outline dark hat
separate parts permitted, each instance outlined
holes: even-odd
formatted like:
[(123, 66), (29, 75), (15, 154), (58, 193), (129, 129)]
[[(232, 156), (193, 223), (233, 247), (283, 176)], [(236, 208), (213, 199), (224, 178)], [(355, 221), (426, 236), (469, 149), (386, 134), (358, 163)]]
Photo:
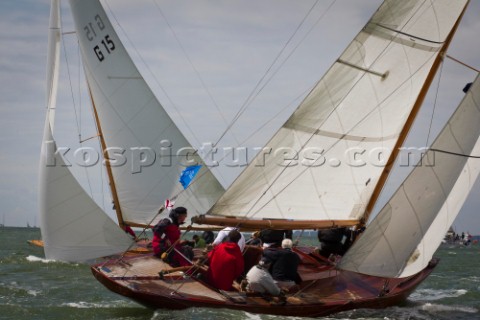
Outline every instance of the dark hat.
[(177, 208), (173, 209), (177, 214), (187, 214), (187, 209), (184, 207), (175, 207)]
[(236, 229), (230, 230), (227, 236), (227, 241), (228, 241), (236, 243), (241, 239), (241, 235), (239, 231)]
[(174, 223), (178, 225), (178, 219), (179, 215), (186, 215), (187, 213), (187, 209), (183, 207), (179, 207), (172, 209), (170, 213), (169, 212), (169, 217), (171, 218)]

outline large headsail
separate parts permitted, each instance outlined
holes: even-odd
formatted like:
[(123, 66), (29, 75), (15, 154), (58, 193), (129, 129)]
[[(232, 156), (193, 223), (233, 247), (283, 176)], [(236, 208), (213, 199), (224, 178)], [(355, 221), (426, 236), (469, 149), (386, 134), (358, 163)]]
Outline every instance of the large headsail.
[(411, 173), (385, 206), (370, 224), (360, 238), (341, 260), (340, 268), (378, 276), (391, 277), (405, 277), (416, 273), (426, 267), (460, 210), (480, 172), (480, 125), (480, 77), (478, 76), (459, 106), (420, 163)]
[(211, 214), (253, 218), (265, 218), (317, 220), (361, 219), (368, 202), (383, 170), (384, 164), (378, 161), (379, 156), (388, 159), (411, 112), (447, 38), (465, 6), (467, 1), (436, 0), (432, 1), (409, 0), (405, 1), (387, 0), (383, 4), (289, 119), (266, 146), (272, 152), (260, 154), (237, 179), (211, 210)]
[[(165, 200), (179, 195), (175, 203), (188, 207), (191, 211), (206, 212), (225, 190), (195, 152), (160, 104), (138, 71), (121, 42), (98, 0), (71, 0), (70, 2), (85, 68), (86, 75), (101, 125), (104, 139), (109, 150), (114, 180), (123, 218), (128, 223), (149, 223)], [(191, 187), (183, 191), (179, 179), (183, 170), (190, 165), (202, 165)]]
[(59, 0), (52, 0), (51, 10), (47, 75), (47, 110), (41, 154), (39, 172), (39, 201), (40, 223), (46, 258), (65, 261), (84, 261), (125, 251), (131, 245), (131, 240), (86, 193), (73, 176), (60, 155), (55, 156), (56, 150), (56, 145), (52, 135), (58, 83), (59, 61), (59, 50), (61, 38), (59, 11)]

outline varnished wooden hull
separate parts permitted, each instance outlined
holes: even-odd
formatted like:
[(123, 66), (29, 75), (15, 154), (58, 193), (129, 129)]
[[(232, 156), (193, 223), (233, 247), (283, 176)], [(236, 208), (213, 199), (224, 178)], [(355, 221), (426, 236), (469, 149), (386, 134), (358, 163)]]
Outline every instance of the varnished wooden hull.
[(414, 276), (401, 279), (374, 277), (351, 272), (337, 270), (333, 267), (310, 258), (303, 254), (302, 261), (299, 271), (304, 280), (299, 291), (287, 294), (286, 301), (280, 301), (259, 296), (236, 292), (223, 292), (216, 290), (196, 277), (185, 276), (181, 273), (173, 273), (162, 278), (158, 275), (158, 271), (171, 268), (160, 260), (152, 256), (130, 258), (122, 262), (109, 263), (91, 267), (95, 278), (112, 291), (152, 308), (173, 309), (183, 309), (191, 307), (226, 308), (241, 310), (252, 313), (269, 314), (291, 316), (301, 316), (316, 317), (353, 309), (364, 308), (384, 308), (403, 303), (414, 289), (431, 273), (438, 262), (433, 260), (428, 267)]

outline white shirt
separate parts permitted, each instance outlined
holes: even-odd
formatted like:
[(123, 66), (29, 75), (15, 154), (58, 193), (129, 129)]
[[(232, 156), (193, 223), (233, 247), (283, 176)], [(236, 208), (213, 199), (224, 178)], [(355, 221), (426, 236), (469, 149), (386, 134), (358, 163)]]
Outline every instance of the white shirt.
[[(219, 232), (213, 243), (214, 246), (219, 244), (223, 242), (224, 238), (227, 237), (229, 232), (233, 230), (238, 230), (237, 228), (231, 227), (227, 227), (219, 231)], [(245, 248), (246, 242), (245, 238), (241, 232), (241, 237), (239, 241), (238, 242), (238, 247), (239, 245), (241, 251), (243, 252)]]
[(281, 293), (280, 289), (274, 281), (270, 273), (266, 270), (256, 265), (250, 269), (246, 276), (248, 283), (248, 289), (255, 292), (262, 293), (269, 293), (272, 295), (277, 296)]

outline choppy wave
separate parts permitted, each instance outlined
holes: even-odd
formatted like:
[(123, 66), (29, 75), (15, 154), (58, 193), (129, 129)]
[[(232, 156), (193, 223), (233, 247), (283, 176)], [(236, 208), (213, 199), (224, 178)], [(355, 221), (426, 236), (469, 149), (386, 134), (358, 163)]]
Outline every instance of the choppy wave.
[(30, 262), (34, 262), (51, 263), (59, 263), (73, 265), (79, 265), (73, 263), (56, 260), (52, 259), (48, 259), (39, 257), (32, 255), (30, 255), (26, 257), (26, 260)]
[(459, 297), (466, 294), (468, 291), (464, 289), (442, 289), (444, 290), (436, 289), (420, 289), (412, 293), (409, 299), (416, 301), (433, 301), (442, 299), (447, 298), (454, 298)]
[(114, 300), (116, 301), (102, 302), (86, 302), (82, 301), (78, 302), (70, 302), (62, 303), (61, 306), (65, 306), (74, 308), (85, 309), (104, 308), (108, 308), (129, 307), (138, 307), (138, 305), (128, 302), (124, 300)]
[(437, 304), (427, 303), (421, 307), (421, 309), (426, 311), (433, 312), (454, 312), (473, 313), (477, 313), (480, 311), (479, 310), (473, 307), (454, 305), (445, 305)]
[(27, 290), (27, 294), (28, 294), (35, 297), (42, 292), (40, 290), (36, 290), (30, 289), (31, 290)]
[(38, 262), (49, 263), (58, 262), (55, 260), (47, 259), (38, 257), (31, 255), (30, 255), (26, 257), (26, 260), (30, 262)]
[(33, 297), (37, 297), (42, 291), (38, 289), (34, 289), (27, 287), (24, 286), (15, 281), (12, 281), (8, 283), (2, 282), (0, 282), (0, 286), (2, 290), (8, 292), (8, 298), (11, 299), (15, 300), (15, 298), (24, 298), (29, 296)]
[(478, 276), (471, 276), (467, 278), (463, 278), (460, 280), (467, 281), (471, 282), (476, 283), (480, 282), (480, 277)]
[[(257, 315), (230, 309), (194, 308), (183, 310), (159, 310), (153, 311), (127, 299), (110, 292), (95, 280), (88, 265), (79, 263), (73, 264), (44, 258), (42, 249), (24, 244), (26, 240), (40, 237), (40, 231), (18, 230), (9, 229), (0, 234), (0, 319), (100, 319), (123, 320), (221, 320), (225, 319), (246, 320), (301, 320), (314, 319), (263, 315)], [(480, 269), (479, 250), (441, 248), (436, 254), (441, 260), (441, 264), (410, 297), (406, 304), (400, 306), (381, 309), (360, 309), (347, 311), (329, 316), (326, 320), (396, 320), (405, 319), (428, 320), (463, 320), (480, 319), (480, 277), (477, 271)]]

